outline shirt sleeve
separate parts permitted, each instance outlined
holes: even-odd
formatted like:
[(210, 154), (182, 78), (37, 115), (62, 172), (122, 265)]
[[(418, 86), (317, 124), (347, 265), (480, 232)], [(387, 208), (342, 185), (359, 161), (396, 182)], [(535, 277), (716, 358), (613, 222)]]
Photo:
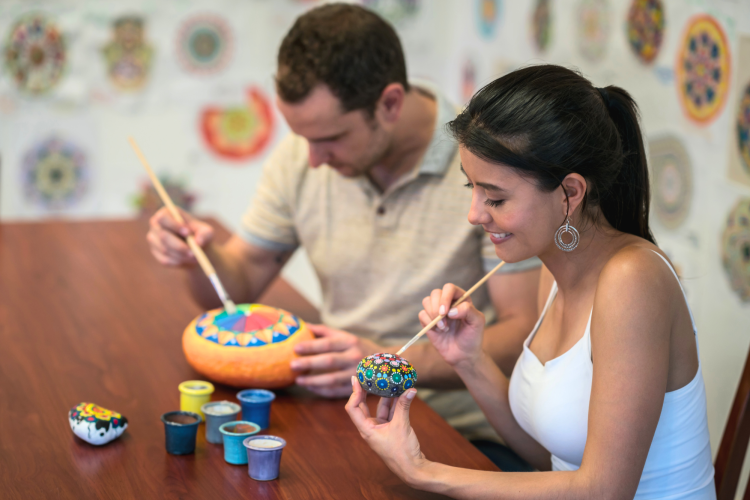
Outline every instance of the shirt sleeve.
[[(494, 245), (486, 233), (482, 230), (482, 253), (483, 265), (485, 272), (488, 272), (498, 265), (501, 261), (496, 255)], [(533, 257), (519, 262), (505, 264), (498, 272), (499, 274), (521, 272), (537, 268), (541, 266), (541, 262), (537, 257)]]
[(296, 194), (307, 169), (307, 147), (304, 139), (290, 134), (278, 144), (263, 166), (263, 172), (256, 193), (241, 220), (239, 235), (248, 243), (274, 251), (291, 251), (300, 246), (294, 220), (296, 205)]

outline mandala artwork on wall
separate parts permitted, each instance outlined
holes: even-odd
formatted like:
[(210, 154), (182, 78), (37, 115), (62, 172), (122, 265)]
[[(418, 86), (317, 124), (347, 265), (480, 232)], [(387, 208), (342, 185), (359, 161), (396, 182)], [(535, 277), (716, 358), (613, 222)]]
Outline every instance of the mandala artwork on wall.
[(215, 73), (224, 69), (231, 58), (233, 47), (233, 40), (232, 31), (229, 25), (222, 17), (212, 14), (199, 14), (184, 21), (178, 32), (177, 43), (177, 49), (178, 59), (185, 70), (191, 73), (203, 75)]
[[(188, 190), (187, 184), (184, 180), (167, 175), (160, 175), (159, 178), (168, 195), (177, 206), (189, 212), (192, 208), (196, 198), (195, 194)], [(145, 181), (141, 183), (140, 193), (133, 197), (132, 203), (141, 216), (149, 216), (153, 214), (163, 206), (161, 199), (150, 181)]]
[(578, 16), (577, 20), (578, 24), (577, 35), (579, 50), (583, 57), (592, 62), (598, 62), (602, 60), (606, 52), (611, 27), (610, 16), (610, 8), (608, 0), (581, 0), (578, 6)]
[(500, 20), (502, 5), (502, 0), (477, 0), (477, 15), (478, 31), (481, 36), (486, 39), (492, 38), (495, 34)]
[(658, 54), (663, 40), (665, 23), (664, 10), (661, 0), (633, 0), (628, 13), (627, 22), (627, 34), (630, 47), (641, 62), (651, 64)]
[(33, 204), (49, 210), (62, 210), (73, 206), (78, 203), (88, 190), (90, 181), (90, 172), (86, 154), (75, 144), (56, 137), (52, 137), (33, 146), (25, 155), (22, 161), (22, 172), (23, 188), (27, 201)]
[(681, 142), (676, 137), (666, 137), (650, 141), (649, 146), (649, 162), (651, 169), (653, 205), (652, 212), (660, 223), (668, 229), (675, 229), (683, 223), (689, 212), (693, 194), (693, 181), (692, 168), (688, 154)]
[(749, 82), (741, 96), (737, 116), (736, 127), (737, 141), (742, 162), (745, 172), (750, 176), (750, 84)]
[(531, 25), (533, 40), (537, 51), (544, 52), (549, 46), (551, 40), (552, 26), (551, 0), (537, 0), (533, 12)]
[(64, 72), (66, 64), (66, 50), (64, 37), (58, 27), (44, 16), (38, 13), (23, 16), (13, 25), (7, 38), (4, 49), (5, 67), (19, 90), (33, 94), (42, 94), (52, 89), (59, 81)]
[(723, 266), (730, 281), (731, 286), (743, 302), (750, 302), (750, 198), (744, 198), (739, 200), (730, 212), (726, 221), (726, 226), (721, 239)]
[(389, 22), (395, 26), (400, 26), (416, 17), (420, 9), (420, 0), (362, 0), (362, 5), (374, 11)]
[(108, 75), (114, 86), (123, 91), (131, 91), (141, 89), (147, 81), (153, 57), (153, 49), (147, 42), (145, 38), (144, 20), (138, 16), (123, 16), (113, 22), (113, 32), (111, 41), (102, 50), (106, 63)]
[(700, 15), (691, 19), (688, 23), (683, 40), (679, 49), (675, 72), (678, 94), (686, 115), (695, 122), (702, 124), (708, 123), (716, 117), (723, 107), (727, 99), (730, 79), (730, 63), (731, 59), (728, 42), (723, 30), (716, 20), (708, 15)]
[(269, 142), (273, 129), (273, 116), (271, 107), (268, 100), (258, 88), (252, 88), (247, 91), (248, 101), (240, 106), (226, 108), (214, 107), (208, 107), (202, 112), (201, 121), (201, 130), (207, 145), (216, 154), (226, 159), (240, 161), (249, 159), (259, 154)]

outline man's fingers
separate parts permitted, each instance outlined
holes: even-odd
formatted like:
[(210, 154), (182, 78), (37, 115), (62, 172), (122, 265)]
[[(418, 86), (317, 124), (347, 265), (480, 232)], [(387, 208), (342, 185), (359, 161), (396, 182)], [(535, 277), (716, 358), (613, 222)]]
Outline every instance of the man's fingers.
[(181, 236), (186, 237), (190, 232), (188, 226), (181, 224), (174, 219), (169, 211), (165, 206), (152, 216), (150, 220), (151, 227), (154, 228), (154, 227), (172, 232)]
[(333, 352), (341, 352), (349, 349), (352, 345), (355, 338), (346, 336), (340, 336), (336, 337), (327, 337), (301, 342), (295, 346), (294, 350), (297, 354), (302, 355), (323, 354)]
[(311, 332), (317, 337), (327, 337), (333, 335), (336, 331), (327, 326), (322, 324), (314, 324), (308, 323), (307, 325)]
[[(350, 396), (352, 390), (348, 382), (343, 385), (334, 387), (307, 387), (307, 390), (317, 395), (322, 397), (331, 399), (338, 398), (342, 398)], [(366, 406), (363, 402), (362, 405)], [(369, 416), (369, 410), (368, 413)]]
[(297, 384), (305, 387), (311, 390), (315, 388), (342, 386), (347, 384), (349, 379), (352, 375), (352, 371), (343, 371), (311, 375), (298, 376), (295, 380)]

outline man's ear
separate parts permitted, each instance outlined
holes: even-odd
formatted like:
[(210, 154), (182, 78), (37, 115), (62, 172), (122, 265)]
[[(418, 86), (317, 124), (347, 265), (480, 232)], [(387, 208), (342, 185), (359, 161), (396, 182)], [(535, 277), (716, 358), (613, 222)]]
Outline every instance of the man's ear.
[(377, 103), (375, 113), (384, 121), (390, 123), (396, 122), (399, 118), (403, 108), (406, 91), (401, 83), (391, 83), (385, 87), (381, 94), (380, 98)]

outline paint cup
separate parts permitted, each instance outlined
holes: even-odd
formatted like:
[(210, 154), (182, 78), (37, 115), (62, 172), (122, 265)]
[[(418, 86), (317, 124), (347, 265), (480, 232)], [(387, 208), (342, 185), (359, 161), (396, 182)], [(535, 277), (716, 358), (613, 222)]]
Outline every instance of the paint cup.
[(269, 427), (270, 413), (271, 402), (276, 398), (275, 394), (270, 391), (262, 389), (246, 389), (237, 393), (237, 397), (240, 402), (242, 409), (242, 419), (246, 421), (255, 422), (260, 426), (261, 430)]
[(206, 441), (215, 444), (223, 444), (223, 436), (219, 430), (220, 425), (235, 420), (242, 409), (238, 404), (227, 401), (219, 401), (217, 402), (210, 402), (202, 405), (201, 410), (205, 416), (205, 424)]
[(199, 414), (193, 412), (179, 411), (173, 411), (162, 414), (161, 419), (165, 427), (165, 435), (166, 451), (171, 454), (176, 455), (182, 455), (194, 453), (196, 442), (196, 438), (198, 426), (202, 420)]
[(186, 381), (179, 384), (178, 388), (181, 394), (180, 401), (180, 410), (197, 413), (203, 418), (205, 417), (201, 411), (201, 406), (210, 401), (210, 396), (214, 391), (214, 387), (210, 382), (202, 381)]
[(224, 450), (224, 457), (226, 462), (237, 465), (247, 463), (248, 457), (242, 442), (248, 437), (258, 433), (261, 429), (256, 423), (245, 421), (233, 421), (222, 424), (218, 429), (223, 436)]
[(280, 462), (283, 449), (286, 445), (286, 441), (279, 437), (267, 435), (261, 436), (252, 436), (242, 441), (247, 453), (248, 469), (248, 474), (253, 479), (261, 481), (269, 481), (277, 478), (279, 474)]

